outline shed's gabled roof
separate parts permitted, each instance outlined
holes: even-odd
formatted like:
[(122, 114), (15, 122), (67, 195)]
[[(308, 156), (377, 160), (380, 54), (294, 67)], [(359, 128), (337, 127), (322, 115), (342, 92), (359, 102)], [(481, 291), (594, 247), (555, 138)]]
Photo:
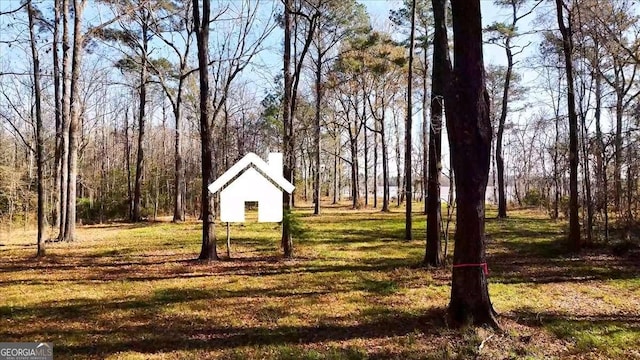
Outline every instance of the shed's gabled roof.
[(221, 176), (212, 183), (208, 188), (211, 193), (215, 193), (244, 170), (252, 164), (256, 167), (271, 180), (281, 188), (289, 193), (293, 191), (295, 187), (280, 174), (274, 171), (267, 163), (254, 153), (249, 153), (230, 168)]

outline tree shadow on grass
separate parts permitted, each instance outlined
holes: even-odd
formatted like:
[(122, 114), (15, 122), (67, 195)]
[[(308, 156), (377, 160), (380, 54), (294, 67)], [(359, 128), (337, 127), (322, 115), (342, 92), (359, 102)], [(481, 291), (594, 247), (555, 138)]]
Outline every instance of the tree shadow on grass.
[(506, 236), (501, 233), (494, 233), (489, 236), (490, 239), (496, 239), (495, 243), (488, 246), (496, 250), (503, 251), (512, 258), (535, 257), (550, 259), (575, 255), (570, 252), (565, 236), (554, 233), (539, 233), (526, 231), (509, 232), (510, 237)]
[[(46, 334), (45, 340), (79, 338), (87, 340), (66, 343), (54, 341), (57, 356), (104, 358), (120, 352), (133, 351), (144, 353), (202, 350), (215, 351), (247, 346), (299, 344), (306, 344), (355, 339), (371, 339), (406, 335), (417, 330), (436, 334), (446, 328), (443, 308), (426, 309), (422, 314), (414, 314), (387, 309), (381, 309), (367, 313), (367, 317), (358, 323), (344, 324), (344, 319), (338, 319), (313, 326), (277, 326), (275, 321), (280, 317), (288, 315), (288, 311), (280, 309), (269, 309), (266, 320), (257, 325), (244, 327), (222, 324), (203, 317), (161, 312), (168, 306), (186, 302), (231, 296), (247, 297), (253, 294), (193, 289), (186, 290), (176, 288), (159, 290), (149, 296), (108, 301), (89, 299), (80, 299), (73, 303), (61, 305), (54, 302), (19, 308), (0, 307), (0, 316), (18, 322), (29, 321), (31, 325), (27, 328), (12, 327), (0, 333), (4, 341), (31, 341), (33, 336), (41, 337)], [(98, 321), (82, 332), (75, 326), (55, 326), (61, 322), (68, 324), (84, 323)], [(109, 318), (109, 324), (98, 318), (100, 314), (113, 311), (126, 311)], [(315, 294), (299, 294), (308, 297)]]
[(567, 238), (563, 227), (553, 220), (517, 217), (510, 217), (506, 219), (487, 219), (488, 229), (488, 261), (490, 268), (491, 281), (502, 283), (535, 283), (539, 284), (550, 283), (573, 282), (592, 280), (625, 279), (636, 277), (640, 272), (640, 263), (627, 257), (617, 257), (600, 251), (596, 252), (586, 250), (579, 253), (573, 253), (568, 245)]
[[(147, 266), (162, 265), (168, 263), (186, 263), (192, 261), (191, 259), (178, 259), (176, 255), (158, 255), (152, 257), (138, 256), (128, 256), (119, 261), (112, 255), (106, 259), (92, 254), (79, 256), (68, 256), (64, 258), (60, 258), (53, 256), (49, 256), (40, 261), (35, 262), (31, 259), (22, 259), (0, 264), (0, 272), (8, 273), (12, 272), (35, 271), (77, 270), (88, 269), (113, 268), (118, 268), (136, 266)], [(96, 262), (95, 259), (104, 259), (104, 261)]]
[(385, 272), (403, 268), (412, 269), (416, 267), (416, 259), (401, 257), (363, 259), (355, 263), (350, 262), (335, 264), (331, 260), (341, 261), (345, 259), (322, 259), (317, 263), (311, 263), (309, 258), (296, 258), (292, 260), (273, 255), (260, 255), (255, 257), (224, 259), (217, 262), (203, 262), (190, 258), (184, 259), (177, 256), (171, 259), (146, 259), (139, 257), (126, 261), (108, 261), (96, 263), (92, 257), (77, 257), (72, 264), (63, 264), (59, 263), (35, 265), (29, 262), (0, 265), (0, 271), (7, 273), (34, 270), (47, 273), (58, 272), (60, 276), (48, 277), (33, 277), (26, 279), (13, 279), (9, 276), (0, 280), (0, 284), (5, 286), (14, 285), (52, 285), (61, 281), (80, 283), (123, 281), (133, 283), (165, 280), (236, 276), (266, 276), (333, 273)]
[[(253, 327), (248, 328), (228, 327), (209, 327), (201, 328), (179, 324), (173, 329), (156, 329), (146, 326), (125, 327), (119, 330), (138, 336), (131, 336), (125, 340), (116, 335), (119, 340), (111, 340), (103, 337), (99, 340), (87, 345), (56, 345), (56, 353), (63, 355), (93, 355), (106, 356), (120, 352), (135, 350), (136, 352), (152, 354), (160, 352), (204, 350), (215, 351), (250, 346), (284, 345), (291, 344), (296, 345), (318, 343), (330, 341), (344, 341), (352, 339), (373, 339), (407, 335), (419, 329), (433, 331), (437, 328), (442, 328), (441, 324), (435, 325), (434, 317), (430, 314), (422, 316), (410, 316), (387, 318), (355, 325), (321, 325), (317, 326)], [(172, 333), (178, 333), (183, 336), (172, 336)], [(170, 334), (164, 332), (170, 330)]]
[[(324, 291), (310, 292), (296, 292), (286, 286), (267, 289), (253, 289), (231, 290), (217, 289), (213, 290), (190, 288), (166, 288), (155, 290), (147, 296), (137, 296), (113, 299), (109, 301), (102, 299), (81, 298), (60, 302), (56, 301), (42, 302), (35, 306), (0, 306), (0, 316), (7, 318), (20, 319), (36, 319), (49, 323), (87, 321), (102, 314), (118, 311), (125, 311), (130, 310), (138, 314), (154, 314), (162, 310), (169, 305), (205, 300), (260, 297), (265, 298), (273, 297), (280, 298), (295, 296), (308, 296), (324, 294)], [(140, 320), (144, 320), (145, 316), (141, 316)]]
[[(404, 228), (391, 228), (386, 227), (382, 228), (358, 229), (345, 229), (338, 232), (328, 231), (317, 234), (312, 238), (298, 240), (303, 244), (309, 244), (320, 243), (325, 244), (348, 245), (356, 243), (362, 243), (362, 244), (383, 242), (383, 243), (404, 241)], [(421, 235), (419, 231), (415, 231), (414, 235), (417, 239), (424, 235), (423, 231)]]
[(563, 321), (580, 323), (585, 322), (596, 324), (620, 323), (631, 328), (636, 328), (640, 332), (640, 314), (626, 313), (598, 314), (573, 314), (561, 312), (555, 312), (547, 311), (539, 312), (527, 307), (524, 307), (502, 315), (520, 323), (530, 326), (538, 327), (553, 322)]
[[(621, 257), (599, 252), (584, 251), (577, 254), (571, 252), (566, 242), (565, 236), (559, 235), (547, 237), (538, 235), (534, 237), (529, 233), (529, 238), (523, 237), (518, 240), (500, 240), (490, 244), (488, 259), (491, 269), (492, 282), (511, 283), (544, 283), (571, 282), (591, 280), (626, 279), (637, 277), (640, 272), (640, 264), (629, 257)], [(522, 235), (521, 232), (517, 232), (518, 236)]]
[(168, 224), (166, 222), (156, 221), (145, 221), (133, 223), (124, 221), (119, 222), (115, 222), (99, 224), (91, 224), (85, 225), (82, 227), (89, 229), (111, 230), (109, 229), (117, 230), (124, 230), (144, 228), (152, 227), (164, 224)]
[[(626, 358), (630, 356), (629, 349), (640, 349), (640, 314), (617, 313), (611, 314), (594, 314), (580, 315), (556, 312), (537, 312), (527, 308), (523, 308), (504, 315), (520, 323), (528, 326), (544, 328), (560, 339), (568, 340), (574, 343), (576, 352), (592, 353), (596, 349), (614, 358)], [(640, 351), (636, 351), (635, 357), (640, 356)]]
[(314, 224), (323, 224), (334, 225), (338, 218), (340, 222), (353, 221), (361, 223), (384, 223), (388, 224), (391, 223), (401, 225), (399, 224), (404, 224), (404, 218), (400, 217), (401, 213), (390, 213), (377, 211), (363, 212), (356, 210), (349, 211), (331, 213), (321, 217), (315, 217), (312, 215), (305, 216), (299, 215), (314, 222)]

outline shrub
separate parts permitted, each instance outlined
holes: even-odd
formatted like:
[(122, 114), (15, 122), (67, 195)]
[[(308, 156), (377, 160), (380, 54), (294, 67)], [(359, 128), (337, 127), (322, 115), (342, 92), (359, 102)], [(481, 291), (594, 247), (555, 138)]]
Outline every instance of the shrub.
[(526, 193), (522, 200), (523, 204), (527, 206), (534, 206), (538, 207), (544, 205), (545, 201), (543, 194), (541, 194), (539, 190), (535, 189), (534, 189), (526, 192)]
[[(102, 210), (103, 220), (124, 219), (128, 217), (128, 207), (127, 200), (122, 200), (114, 198), (108, 198), (95, 202), (92, 205), (90, 198), (79, 198), (77, 201), (77, 218), (85, 224), (100, 223), (100, 215)], [(147, 212), (145, 209), (141, 209), (142, 216), (147, 216)]]

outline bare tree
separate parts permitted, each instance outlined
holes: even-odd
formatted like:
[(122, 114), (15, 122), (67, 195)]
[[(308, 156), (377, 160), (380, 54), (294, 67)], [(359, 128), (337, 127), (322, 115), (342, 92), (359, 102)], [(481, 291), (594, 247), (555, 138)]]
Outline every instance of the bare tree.
[[(302, 67), (311, 44), (318, 19), (320, 15), (319, 11), (311, 11), (311, 15), (302, 12), (302, 6), (296, 7), (295, 0), (284, 0), (284, 52), (283, 56), (284, 72), (283, 122), (283, 155), (284, 159), (283, 170), (284, 179), (293, 183), (293, 172), (295, 165), (295, 158), (293, 152), (294, 147), (293, 122), (295, 112)], [(284, 219), (282, 223), (282, 231), (281, 244), (285, 257), (293, 257), (293, 252), (291, 225), (291, 209), (293, 205), (293, 196), (283, 191), (283, 205)], [(292, 65), (292, 45), (297, 49), (298, 32), (293, 29), (300, 29), (297, 25), (299, 19), (308, 23), (302, 28), (307, 30), (301, 35), (302, 49), (294, 52), (295, 57)], [(293, 73), (291, 72), (293, 64)]]
[(451, 75), (451, 64), (449, 58), (449, 49), (447, 32), (446, 9), (447, 0), (432, 0), (432, 4), (434, 16), (434, 44), (431, 97), (431, 122), (429, 138), (429, 163), (427, 201), (427, 223), (425, 263), (432, 266), (438, 266), (442, 265), (441, 244), (441, 222), (440, 181), (442, 168), (441, 157), (441, 143), (443, 123), (442, 121), (445, 97), (445, 91)]
[(412, 0), (411, 11), (411, 27), (409, 47), (408, 72), (407, 89), (407, 106), (405, 132), (405, 182), (406, 202), (405, 225), (405, 240), (412, 240), (412, 203), (413, 199), (412, 184), (412, 121), (413, 109), (412, 105), (413, 87), (413, 71), (414, 49), (415, 38), (416, 8), (416, 0)]
[(41, 100), (40, 67), (39, 56), (37, 48), (35, 32), (35, 10), (30, 0), (27, 5), (28, 18), (29, 24), (30, 44), (32, 59), (33, 81), (35, 101), (35, 115), (36, 119), (35, 126), (35, 134), (37, 170), (37, 222), (38, 226), (37, 235), (37, 257), (44, 257), (45, 253), (44, 241), (43, 240), (45, 229), (45, 215), (44, 200), (45, 202), (43, 167), (44, 169), (44, 151), (43, 126)]
[(368, 28), (368, 19), (362, 5), (352, 0), (347, 1), (327, 0), (319, 0), (308, 3), (312, 10), (318, 11), (319, 16), (315, 25), (316, 29), (312, 29), (315, 33), (313, 44), (316, 53), (311, 57), (314, 67), (315, 93), (315, 107), (314, 142), (314, 177), (313, 181), (314, 195), (314, 214), (318, 215), (320, 211), (320, 182), (321, 124), (322, 104), (324, 91), (323, 76), (323, 67), (327, 63), (336, 59), (330, 52), (344, 40)]
[[(182, 136), (183, 126), (182, 111), (183, 95), (187, 77), (194, 72), (188, 69), (188, 59), (194, 31), (192, 21), (190, 2), (185, 2), (182, 6), (177, 8), (175, 12), (161, 19), (169, 22), (165, 25), (160, 19), (156, 19), (154, 26), (151, 30), (174, 52), (178, 59), (177, 69), (166, 71), (155, 66), (153, 61), (150, 64), (160, 79), (160, 83), (171, 105), (175, 121), (174, 151), (175, 155), (174, 168), (174, 195), (173, 222), (185, 221), (185, 207), (184, 203), (185, 189), (185, 181)], [(174, 88), (170, 87), (169, 81), (178, 81)], [(176, 32), (179, 36), (177, 41), (173, 39)], [(185, 24), (176, 27), (176, 24)], [(177, 43), (183, 43), (182, 47)], [(176, 22), (174, 18), (180, 19)]]
[(76, 236), (75, 234), (76, 226), (76, 198), (78, 167), (78, 151), (81, 128), (79, 90), (80, 92), (79, 82), (82, 63), (83, 52), (83, 47), (85, 39), (85, 35), (82, 28), (82, 20), (83, 14), (86, 4), (86, 0), (73, 0), (73, 7), (74, 13), (72, 55), (70, 87), (69, 97), (70, 101), (69, 120), (69, 136), (68, 159), (67, 193), (66, 198), (67, 202), (66, 207), (67, 214), (65, 218), (65, 226), (63, 239), (67, 241), (74, 241)]
[[(70, 59), (67, 51), (69, 46), (68, 39), (69, 32), (65, 31), (69, 17), (69, 7), (68, 0), (63, 0), (63, 11), (63, 103), (62, 107), (63, 113), (62, 117), (63, 125), (63, 151), (66, 147), (67, 166), (63, 163), (63, 173), (67, 173), (66, 180), (62, 185), (65, 190), (65, 205), (64, 225), (59, 239), (67, 241), (75, 241), (76, 219), (76, 203), (78, 172), (78, 152), (80, 144), (82, 107), (80, 96), (80, 74), (82, 70), (84, 48), (86, 41), (131, 11), (135, 11), (137, 7), (130, 4), (125, 7), (125, 11), (104, 22), (97, 26), (90, 27), (87, 31), (83, 29), (83, 16), (88, 0), (73, 0), (72, 4), (73, 14), (73, 44), (71, 44), (71, 55)], [(68, 122), (68, 149), (65, 143), (67, 130), (65, 122)], [(70, 71), (67, 71), (69, 61), (71, 61)]]
[(208, 68), (210, 13), (211, 13), (210, 0), (202, 0), (202, 16), (201, 16), (199, 0), (193, 0), (193, 19), (197, 42), (198, 54), (200, 97), (199, 105), (200, 115), (200, 136), (202, 163), (201, 208), (203, 224), (202, 243), (201, 252), (199, 256), (199, 260), (218, 260), (216, 241), (213, 196), (209, 193), (208, 186), (213, 180), (213, 150), (209, 106), (209, 77)]
[(567, 93), (569, 128), (569, 151), (570, 175), (569, 218), (570, 223), (569, 232), (569, 244), (573, 250), (579, 250), (581, 246), (579, 215), (578, 186), (578, 167), (579, 163), (578, 154), (578, 121), (575, 100), (572, 53), (573, 51), (573, 41), (571, 29), (566, 26), (564, 16), (564, 9), (567, 9), (566, 5), (563, 0), (556, 0), (557, 21), (562, 37), (562, 43), (564, 54), (566, 76), (567, 78)]
[(513, 41), (520, 35), (517, 31), (517, 26), (518, 22), (533, 12), (533, 11), (542, 1), (537, 0), (535, 5), (529, 10), (523, 14), (518, 14), (519, 10), (529, 0), (497, 0), (496, 4), (503, 6), (509, 7), (511, 12), (511, 22), (507, 24), (497, 22), (489, 26), (487, 30), (491, 33), (489, 41), (503, 48), (505, 51), (507, 62), (502, 98), (500, 115), (498, 125), (496, 144), (496, 160), (498, 191), (498, 218), (506, 218), (507, 212), (503, 151), (503, 136), (507, 117), (510, 98), (511, 82), (515, 63), (513, 58), (524, 51), (527, 46), (517, 46)]

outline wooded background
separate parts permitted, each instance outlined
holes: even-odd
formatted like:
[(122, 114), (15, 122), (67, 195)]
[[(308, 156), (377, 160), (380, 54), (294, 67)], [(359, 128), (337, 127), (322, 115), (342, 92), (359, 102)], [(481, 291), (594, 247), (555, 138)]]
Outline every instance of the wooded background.
[[(36, 210), (41, 207), (44, 237), (73, 241), (75, 225), (125, 219), (135, 222), (170, 215), (176, 222), (191, 217), (207, 219), (208, 196), (204, 186), (249, 151), (264, 156), (270, 151), (285, 151), (285, 167), (297, 187), (292, 201), (314, 202), (316, 212), (321, 212), (319, 197), (335, 203), (348, 200), (353, 208), (372, 207), (386, 211), (411, 199), (432, 207), (432, 238), (440, 235), (440, 186), (454, 183), (447, 137), (443, 135), (443, 103), (453, 33), (446, 2), (421, 0), (400, 2), (383, 25), (373, 26), (365, 5), (356, 1), (315, 0), (203, 2), (164, 0), (36, 0), (1, 3), (0, 82), (0, 218), (5, 229), (37, 222)], [(555, 1), (499, 0), (490, 8), (503, 20), (484, 25), (484, 47), (504, 54), (506, 65), (488, 64), (485, 68), (491, 123), (489, 198), (497, 200), (500, 218), (506, 216), (509, 205), (545, 208), (551, 218), (570, 217), (572, 242), (577, 247), (610, 240), (612, 231), (619, 237), (631, 238), (638, 207), (638, 70), (640, 46), (637, 5), (631, 1), (559, 0)], [(282, 73), (282, 30), (290, 62)]]

